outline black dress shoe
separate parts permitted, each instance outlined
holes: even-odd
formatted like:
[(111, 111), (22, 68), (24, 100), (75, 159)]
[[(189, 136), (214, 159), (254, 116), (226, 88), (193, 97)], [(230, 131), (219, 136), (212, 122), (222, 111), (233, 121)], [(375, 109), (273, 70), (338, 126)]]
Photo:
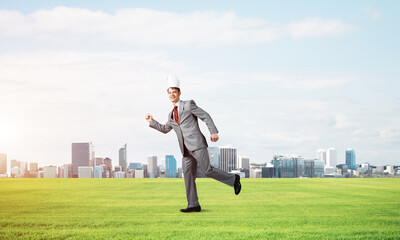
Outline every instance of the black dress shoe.
[(182, 209), (179, 211), (184, 212), (199, 212), (201, 211), (201, 207), (199, 206), (195, 207), (193, 207), (189, 208), (189, 207), (185, 209)]
[(240, 193), (241, 189), (240, 176), (236, 174), (235, 176), (236, 176), (235, 182), (234, 185), (234, 190), (236, 195), (238, 195)]

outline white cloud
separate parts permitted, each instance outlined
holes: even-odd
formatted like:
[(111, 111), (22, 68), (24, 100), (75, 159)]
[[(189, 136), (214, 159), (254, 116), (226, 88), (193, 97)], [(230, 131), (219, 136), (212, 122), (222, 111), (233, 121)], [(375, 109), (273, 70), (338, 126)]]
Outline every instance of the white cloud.
[(290, 36), (296, 39), (313, 37), (317, 37), (335, 35), (343, 34), (352, 30), (352, 27), (344, 23), (338, 19), (326, 20), (318, 18), (309, 18), (302, 21), (295, 22), (288, 25), (288, 31)]
[(363, 13), (365, 18), (375, 21), (377, 21), (381, 19), (381, 15), (380, 11), (374, 8), (370, 7), (364, 7), (362, 10)]
[(114, 14), (77, 8), (57, 7), (49, 10), (39, 10), (30, 14), (26, 15), (16, 11), (0, 10), (0, 35), (7, 36), (20, 36), (33, 37), (38, 39), (55, 40), (60, 41), (69, 37), (73, 39), (90, 37), (97, 40), (135, 43), (142, 44), (176, 45), (183, 44), (210, 45), (217, 45), (237, 43), (269, 43), (285, 36), (296, 38), (317, 37), (343, 34), (351, 30), (350, 26), (337, 19), (329, 20), (313, 18), (291, 23), (287, 25), (269, 23), (266, 19), (242, 18), (231, 12), (219, 12), (209, 11), (180, 14), (169, 12), (138, 8), (117, 10)]
[(352, 128), (356, 125), (355, 124), (349, 117), (344, 114), (336, 114), (335, 119), (335, 123), (334, 128), (341, 129), (345, 129)]

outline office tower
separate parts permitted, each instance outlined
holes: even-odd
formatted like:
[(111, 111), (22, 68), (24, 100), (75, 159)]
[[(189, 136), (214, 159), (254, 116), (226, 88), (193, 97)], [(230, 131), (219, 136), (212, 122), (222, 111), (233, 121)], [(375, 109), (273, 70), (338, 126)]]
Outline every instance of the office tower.
[(137, 169), (142, 169), (141, 163), (139, 163), (135, 162), (137, 163), (133, 162), (129, 164), (129, 168), (134, 170)]
[(348, 167), (348, 169), (355, 170), (357, 170), (356, 159), (355, 151), (351, 148), (347, 148), (349, 149), (346, 149), (346, 164)]
[[(273, 178), (274, 168), (271, 164), (271, 166), (266, 166), (261, 168), (261, 177), (264, 178)], [(247, 168), (246, 170), (248, 170)]]
[(20, 168), (20, 162), (14, 159), (13, 158), (10, 162), (10, 168), (12, 168), (16, 167)]
[(157, 156), (148, 156), (148, 169), (149, 177), (152, 173), (153, 175), (151, 176), (155, 177), (158, 177), (158, 171), (157, 160)]
[(20, 177), (21, 173), (20, 166), (20, 162), (14, 159), (13, 158), (10, 162), (10, 173), (12, 178), (19, 177)]
[(112, 160), (110, 158), (106, 157), (103, 162), (104, 162), (104, 164), (106, 167), (109, 173), (110, 178), (112, 175)]
[(78, 178), (92, 178), (93, 172), (93, 167), (89, 166), (79, 166), (78, 169)]
[(94, 169), (94, 174), (93, 172), (94, 178), (103, 178), (103, 167), (101, 166), (95, 166)]
[(223, 146), (225, 147), (220, 147), (219, 152), (220, 166), (219, 168), (227, 172), (229, 172), (234, 169), (236, 168), (237, 154), (237, 149), (231, 146)]
[(127, 143), (119, 149), (119, 164), (122, 168), (122, 171), (125, 172), (126, 172), (127, 168)]
[(63, 164), (65, 165), (61, 166), (61, 171), (59, 173), (59, 178), (72, 178), (72, 164)]
[(144, 178), (144, 170), (135, 169), (135, 178)]
[(317, 159), (323, 161), (326, 166), (326, 150), (324, 149), (318, 149), (317, 152)]
[(219, 151), (219, 147), (208, 147), (209, 156), (210, 162), (211, 165), (217, 168), (221, 167), (220, 166)]
[(90, 166), (89, 164), (89, 160), (93, 160), (94, 156), (94, 147), (91, 142), (87, 142), (89, 143), (72, 143), (72, 173), (74, 178), (77, 178), (79, 174), (78, 169), (80, 167), (85, 167)]
[(47, 166), (43, 167), (43, 178), (57, 178), (57, 167), (55, 166)]
[(14, 166), (16, 167), (12, 167), (10, 170), (11, 176), (13, 178), (20, 177), (21, 173), (20, 175), (20, 168), (18, 166)]
[(165, 160), (166, 168), (165, 173), (165, 177), (168, 178), (176, 178), (177, 164), (176, 160), (173, 155), (166, 155)]
[(121, 171), (115, 171), (114, 174), (114, 178), (125, 178), (126, 174), (125, 172)]
[(99, 166), (104, 164), (104, 159), (100, 157), (96, 157), (94, 162), (94, 166)]
[(238, 156), (237, 167), (237, 169), (242, 169), (240, 168), (246, 169), (250, 169), (249, 158), (247, 157), (242, 156)]
[(134, 178), (134, 176), (135, 170), (133, 169), (129, 169), (129, 167), (126, 173), (126, 178)]
[(0, 153), (0, 174), (3, 173), (7, 173), (7, 155), (2, 153)]
[(326, 165), (330, 167), (336, 167), (337, 163), (337, 152), (335, 148), (329, 148), (328, 150), (327, 148), (326, 157)]
[(29, 171), (33, 173), (36, 173), (38, 170), (38, 163), (32, 162), (29, 164)]
[(27, 162), (25, 162), (21, 161), (20, 164), (20, 172), (21, 176), (25, 176), (23, 175), (27, 174), (28, 170), (28, 166)]
[(165, 158), (161, 158), (160, 165), (159, 167), (161, 172), (165, 172)]
[(120, 166), (114, 166), (114, 172), (118, 172), (122, 171), (122, 167)]
[(142, 164), (143, 173), (143, 177), (146, 178), (148, 178), (148, 168), (147, 164)]
[(324, 168), (325, 162), (321, 160), (314, 160), (314, 177), (316, 177), (320, 178), (324, 177)]

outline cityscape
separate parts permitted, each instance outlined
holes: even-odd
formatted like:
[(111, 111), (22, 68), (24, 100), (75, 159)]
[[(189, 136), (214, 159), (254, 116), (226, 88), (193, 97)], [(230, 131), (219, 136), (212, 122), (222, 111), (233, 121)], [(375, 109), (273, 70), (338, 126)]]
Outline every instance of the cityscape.
[[(334, 178), (357, 177), (400, 177), (400, 166), (387, 165), (375, 166), (368, 163), (357, 163), (355, 150), (349, 147), (345, 151), (345, 163), (338, 163), (337, 159), (338, 153), (335, 148), (323, 149), (317, 149), (315, 158), (305, 158), (297, 154), (276, 155), (272, 156), (271, 161), (264, 163), (252, 163), (249, 157), (238, 155), (238, 148), (229, 145), (218, 147), (208, 147), (209, 157), (212, 166), (233, 174), (237, 174), (244, 178)], [(10, 175), (7, 171), (8, 163), (7, 154), (0, 152), (0, 178), (7, 178), (183, 178), (182, 168), (177, 166), (177, 158), (173, 155), (166, 155), (160, 159), (152, 155), (148, 156), (146, 163), (138, 162), (128, 162), (127, 156), (128, 144), (124, 144), (119, 150), (119, 159), (114, 161), (108, 157), (100, 157), (95, 155), (95, 146), (91, 142), (71, 143), (71, 162), (58, 166), (49, 165), (39, 167), (38, 163), (34, 162), (28, 162), (10, 159)], [(197, 178), (204, 178), (199, 166), (197, 172)]]

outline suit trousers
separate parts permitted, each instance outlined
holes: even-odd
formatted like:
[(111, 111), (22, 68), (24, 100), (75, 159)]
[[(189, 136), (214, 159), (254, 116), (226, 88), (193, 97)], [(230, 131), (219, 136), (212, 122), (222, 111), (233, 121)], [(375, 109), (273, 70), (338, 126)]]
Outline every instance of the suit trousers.
[(206, 177), (212, 178), (216, 180), (226, 184), (230, 186), (234, 186), (235, 179), (236, 179), (235, 175), (226, 172), (218, 168), (216, 168), (210, 165), (209, 154), (207, 148), (202, 148), (194, 151), (190, 151), (184, 146), (183, 163), (183, 171), (185, 183), (187, 199), (188, 203), (188, 207), (195, 207), (199, 206), (198, 198), (195, 180), (197, 173), (197, 165), (199, 164), (200, 169)]

